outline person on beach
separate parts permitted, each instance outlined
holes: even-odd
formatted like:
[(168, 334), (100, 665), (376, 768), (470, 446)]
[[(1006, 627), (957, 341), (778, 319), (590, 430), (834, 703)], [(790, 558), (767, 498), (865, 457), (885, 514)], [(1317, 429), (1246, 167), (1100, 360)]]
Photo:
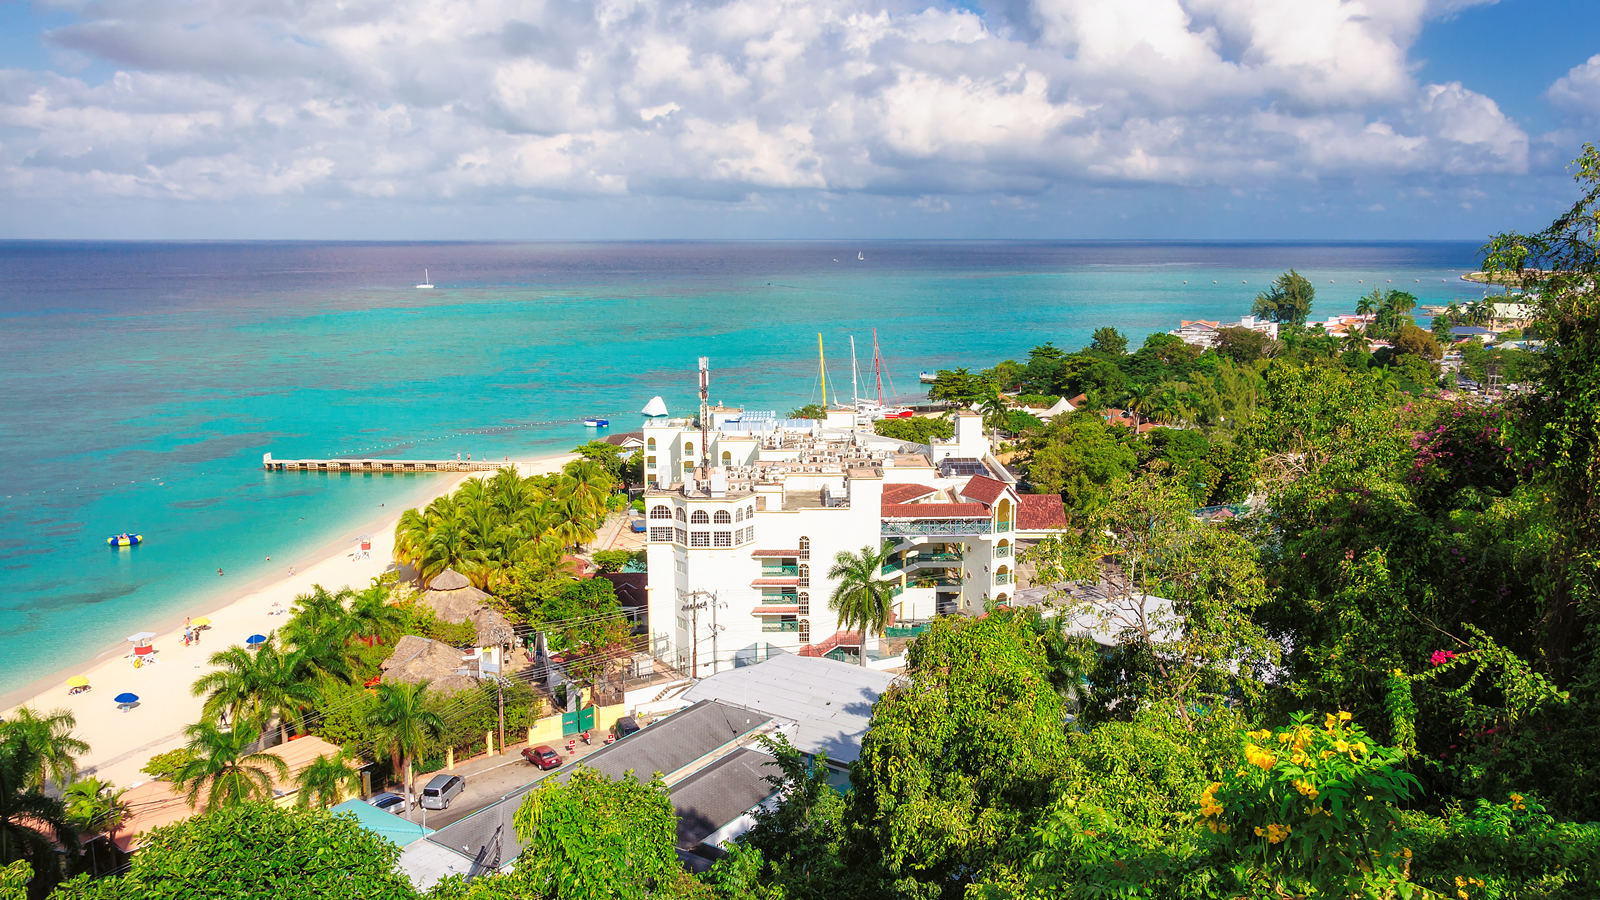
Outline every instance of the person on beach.
[(219, 576), (223, 576), (225, 574), (224, 573), (223, 569), (219, 567), (220, 568), (216, 571)]
[(186, 647), (190, 645), (191, 641), (191, 628), (186, 624), (183, 634), (183, 643)]

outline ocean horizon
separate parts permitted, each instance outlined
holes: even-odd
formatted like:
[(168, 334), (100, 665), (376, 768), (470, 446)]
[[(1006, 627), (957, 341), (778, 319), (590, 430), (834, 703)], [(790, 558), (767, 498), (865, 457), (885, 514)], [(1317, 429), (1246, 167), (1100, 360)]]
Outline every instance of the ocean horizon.
[[(1405, 288), (1426, 304), (1479, 299), (1485, 290), (1458, 277), (1477, 265), (1479, 242), (924, 241), (374, 242), (207, 242), (0, 241), (0, 316), (11, 339), (0, 390), (0, 695), (84, 661), (126, 635), (194, 607), (232, 585), (272, 575), (320, 547), (356, 539), (356, 529), (418, 494), (427, 476), (336, 476), (262, 471), (262, 453), (292, 457), (523, 458), (567, 450), (599, 434), (580, 419), (607, 416), (613, 432), (636, 429), (644, 402), (659, 394), (675, 414), (694, 409), (697, 357), (710, 356), (713, 402), (781, 412), (819, 400), (817, 334), (826, 345), (829, 394), (851, 391), (850, 338), (854, 337), (866, 395), (875, 327), (895, 393), (919, 393), (918, 371), (956, 366), (985, 367), (1047, 341), (1075, 350), (1102, 324), (1122, 329), (1133, 345), (1186, 319), (1237, 319), (1276, 275), (1293, 266), (1318, 288), (1313, 317), (1348, 311), (1373, 287)], [(104, 539), (120, 532), (141, 533), (144, 545), (111, 551)], [(416, 290), (426, 268), (435, 289)]]

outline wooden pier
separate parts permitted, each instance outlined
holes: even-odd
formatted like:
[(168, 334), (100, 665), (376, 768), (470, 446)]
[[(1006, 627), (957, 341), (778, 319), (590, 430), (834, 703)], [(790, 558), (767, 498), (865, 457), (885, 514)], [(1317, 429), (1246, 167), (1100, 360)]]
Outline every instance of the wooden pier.
[(268, 453), (263, 455), (263, 468), (267, 471), (294, 471), (340, 473), (419, 474), (465, 472), (489, 472), (513, 464), (506, 461), (470, 460), (344, 459), (275, 459)]

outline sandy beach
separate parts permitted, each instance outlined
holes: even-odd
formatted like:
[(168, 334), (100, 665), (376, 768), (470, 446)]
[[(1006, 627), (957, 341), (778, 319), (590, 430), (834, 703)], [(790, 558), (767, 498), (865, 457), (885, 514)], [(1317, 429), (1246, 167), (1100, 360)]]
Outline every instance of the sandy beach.
[[(214, 653), (256, 634), (269, 634), (287, 619), (272, 612), (291, 608), (297, 595), (309, 592), (315, 584), (331, 590), (348, 585), (360, 590), (393, 565), (394, 528), (408, 505), (351, 531), (373, 535), (370, 557), (357, 558), (354, 541), (345, 538), (319, 549), (304, 565), (285, 560), (283, 574), (220, 590), (216, 596), (184, 613), (188, 618), (209, 617), (211, 621), (199, 643), (183, 646), (184, 616), (165, 622), (133, 625), (129, 632), (154, 631), (155, 663), (132, 667), (132, 644), (120, 643), (88, 662), (59, 672), (0, 701), (6, 715), (22, 704), (41, 711), (67, 709), (77, 717), (76, 737), (88, 742), (92, 750), (78, 759), (80, 771), (126, 788), (149, 778), (139, 771), (151, 756), (183, 745), (182, 730), (199, 719), (203, 701), (189, 692), (193, 682), (211, 668), (204, 661)], [(421, 506), (484, 473), (441, 475), (413, 505)], [(524, 476), (557, 471), (575, 455), (560, 454), (515, 462)], [(92, 690), (69, 696), (68, 677), (86, 675)], [(139, 696), (139, 703), (125, 712), (112, 699), (125, 691)]]

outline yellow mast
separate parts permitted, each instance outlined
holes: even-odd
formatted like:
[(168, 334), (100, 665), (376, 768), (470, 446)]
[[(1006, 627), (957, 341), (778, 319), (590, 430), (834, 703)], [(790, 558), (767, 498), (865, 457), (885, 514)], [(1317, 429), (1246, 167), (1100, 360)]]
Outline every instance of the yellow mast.
[(828, 408), (826, 398), (826, 385), (825, 362), (823, 351), (823, 346), (822, 335), (818, 332), (819, 362), (819, 375), (821, 380), (822, 390), (822, 406), (825, 412)]

